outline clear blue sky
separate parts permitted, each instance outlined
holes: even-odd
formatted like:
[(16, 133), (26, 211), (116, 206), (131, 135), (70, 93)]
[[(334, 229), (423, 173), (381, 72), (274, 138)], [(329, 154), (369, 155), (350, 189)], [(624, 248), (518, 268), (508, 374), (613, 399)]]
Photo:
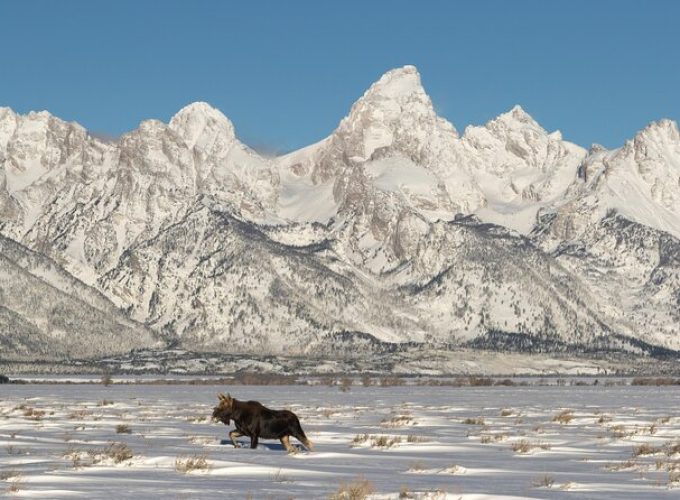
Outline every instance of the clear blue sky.
[(386, 70), (407, 64), (416, 64), (439, 113), (454, 123), (461, 132), (467, 124), (481, 124), (519, 103), (548, 130), (561, 129), (566, 138), (587, 147), (594, 141), (615, 148), (650, 121), (664, 117), (680, 120), (680, 2), (671, 0), (465, 1), (258, 1), (59, 1), (5, 0), (0, 2), (0, 103), (21, 112), (45, 109), (67, 120), (76, 120), (90, 130), (118, 135), (135, 128), (143, 118), (169, 119), (179, 108), (192, 101), (205, 100), (222, 110), (234, 122), (238, 136), (255, 147), (272, 150), (289, 150), (315, 142), (330, 133), (364, 90)]

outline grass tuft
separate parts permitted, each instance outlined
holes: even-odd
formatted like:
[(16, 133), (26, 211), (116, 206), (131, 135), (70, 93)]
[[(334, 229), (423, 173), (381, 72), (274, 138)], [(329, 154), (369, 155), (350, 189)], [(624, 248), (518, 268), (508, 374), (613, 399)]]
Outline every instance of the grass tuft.
[(544, 475), (544, 476), (538, 478), (533, 481), (533, 486), (536, 488), (551, 488), (554, 484), (554, 479), (552, 476), (548, 475)]
[(572, 410), (570, 410), (566, 409), (562, 411), (553, 416), (552, 421), (555, 422), (562, 424), (567, 424), (573, 420), (574, 416)]
[(360, 477), (350, 482), (345, 482), (341, 483), (337, 491), (329, 496), (329, 500), (364, 500), (375, 491), (373, 484), (364, 477)]
[(480, 416), (475, 418), (469, 417), (463, 420), (462, 422), (463, 424), (474, 425), (485, 425), (485, 421), (483, 417)]
[(634, 446), (633, 449), (632, 456), (634, 457), (646, 455), (652, 455), (662, 451), (661, 449), (653, 446), (647, 443), (644, 443), (638, 446)]
[(188, 473), (199, 470), (209, 470), (211, 467), (207, 460), (206, 455), (192, 455), (194, 456), (182, 457), (177, 457), (175, 461), (175, 471), (183, 473)]
[(550, 444), (539, 442), (533, 443), (526, 440), (521, 440), (515, 442), (511, 444), (511, 449), (516, 453), (527, 453), (533, 449), (550, 450), (551, 448)]
[(132, 431), (129, 425), (125, 424), (118, 424), (115, 429), (117, 434), (130, 434), (133, 432)]

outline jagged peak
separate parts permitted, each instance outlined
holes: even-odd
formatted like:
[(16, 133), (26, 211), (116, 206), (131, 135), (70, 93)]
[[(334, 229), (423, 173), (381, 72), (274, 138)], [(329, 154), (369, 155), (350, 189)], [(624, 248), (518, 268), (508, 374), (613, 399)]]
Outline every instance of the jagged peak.
[(393, 69), (383, 74), (381, 78), (370, 86), (368, 90), (353, 105), (349, 115), (341, 122), (340, 129), (348, 127), (355, 129), (362, 129), (374, 121), (400, 121), (403, 116), (419, 117), (423, 122), (437, 123), (451, 133), (457, 135), (455, 128), (445, 120), (437, 116), (430, 98), (422, 86), (420, 76), (415, 66), (409, 65)]
[(409, 65), (388, 71), (377, 81), (354, 103), (349, 114), (340, 123), (332, 137), (338, 139), (343, 143), (340, 147), (348, 157), (354, 161), (363, 161), (371, 157), (375, 151), (387, 148), (407, 149), (426, 142), (435, 137), (457, 137), (457, 132), (452, 124), (437, 115), (430, 99), (421, 85), (420, 75), (415, 67)]
[(30, 111), (23, 115), (14, 111), (9, 107), (0, 107), (0, 127), (4, 128), (5, 143), (9, 139), (8, 132), (24, 125), (35, 128), (36, 124), (41, 128), (46, 130), (49, 128), (59, 128), (78, 131), (84, 134), (88, 131), (80, 124), (74, 121), (66, 121), (56, 116), (45, 110), (37, 111)]
[(489, 123), (496, 123), (501, 122), (509, 126), (515, 126), (519, 125), (523, 126), (527, 126), (547, 133), (534, 118), (519, 105), (517, 104), (508, 111), (503, 113)]
[(235, 134), (233, 124), (222, 112), (205, 102), (198, 101), (190, 104), (184, 107), (173, 116), (169, 123), (169, 128), (175, 132), (183, 138), (189, 147), (193, 147), (197, 142), (199, 138), (206, 128), (215, 129), (220, 133), (224, 134), (227, 139), (232, 140), (235, 138)]
[(607, 151), (607, 148), (602, 145), (598, 143), (592, 143), (588, 151), (588, 153), (598, 153)]
[(9, 107), (6, 107), (0, 106), (0, 119), (3, 119), (7, 117), (16, 117), (17, 113), (13, 111), (13, 109)]
[(396, 99), (414, 94), (426, 95), (421, 82), (421, 77), (415, 66), (407, 65), (402, 67), (393, 69), (387, 72), (366, 91), (363, 98), (377, 96)]
[(634, 141), (639, 142), (637, 141), (647, 142), (651, 141), (658, 142), (676, 142), (680, 141), (680, 132), (678, 128), (678, 124), (674, 121), (669, 119), (660, 119), (662, 120), (652, 121), (635, 135)]
[(148, 119), (141, 121), (136, 131), (138, 131), (146, 133), (158, 130), (162, 130), (168, 127), (165, 123), (160, 120), (156, 119)]

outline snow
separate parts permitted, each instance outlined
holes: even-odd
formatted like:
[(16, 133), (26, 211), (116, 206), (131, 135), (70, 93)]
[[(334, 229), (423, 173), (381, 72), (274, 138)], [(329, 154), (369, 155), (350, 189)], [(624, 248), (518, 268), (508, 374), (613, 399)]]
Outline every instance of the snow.
[(282, 183), (278, 206), (279, 215), (285, 219), (294, 221), (315, 222), (326, 222), (337, 213), (338, 205), (334, 198), (333, 192), (334, 182), (328, 182), (314, 184), (306, 178), (297, 177), (287, 171), (282, 177)]
[[(197, 343), (187, 348), (235, 349), (256, 334), (258, 347), (304, 350), (338, 331), (362, 331), (383, 340), (455, 343), (485, 334), (489, 327), (543, 337), (554, 334), (567, 343), (618, 333), (678, 348), (678, 316), (672, 305), (678, 289), (677, 266), (666, 253), (665, 235), (652, 235), (658, 251), (643, 255), (631, 244), (624, 256), (618, 250), (624, 228), (604, 240), (593, 236), (614, 211), (639, 224), (680, 236), (680, 132), (669, 119), (651, 124), (618, 150), (584, 149), (543, 128), (518, 105), (482, 126), (470, 126), (460, 138), (453, 125), (437, 115), (413, 65), (388, 71), (363, 94), (326, 140), (280, 157), (265, 157), (238, 141), (232, 123), (218, 110), (201, 101), (184, 107), (166, 124), (152, 119), (111, 145), (94, 140), (81, 127), (40, 112), (21, 116), (6, 108), (0, 109), (0, 204), (3, 208), (2, 234), (48, 256), (140, 321), (185, 343), (189, 331)], [(554, 251), (583, 248), (577, 260)], [(582, 263), (595, 246), (601, 255)], [(477, 219), (510, 229), (488, 227)], [(468, 214), (470, 224), (455, 221)]]
[(235, 137), (234, 132), (234, 128), (231, 122), (223, 113), (204, 102), (195, 102), (186, 106), (173, 116), (168, 125), (168, 127), (178, 133), (185, 141), (188, 147), (193, 148), (197, 146), (204, 148), (209, 147), (209, 141), (214, 140), (213, 134), (205, 133), (207, 128), (213, 128), (218, 133), (222, 134), (227, 138), (233, 140)]
[(407, 65), (400, 68), (396, 68), (387, 72), (375, 83), (371, 87), (366, 94), (378, 94), (388, 99), (396, 99), (414, 93), (424, 93), (422, 88), (420, 76), (415, 66)]
[(405, 188), (409, 192), (418, 195), (431, 196), (436, 192), (437, 186), (437, 178), (433, 173), (411, 161), (410, 159), (402, 157), (393, 158), (386, 160), (379, 160), (368, 163), (365, 167), (368, 176), (373, 180), (373, 184), (380, 189), (387, 191), (403, 191)]
[[(12, 495), (23, 498), (108, 498), (114, 491), (117, 498), (259, 498), (326, 498), (344, 484), (364, 478), (374, 489), (368, 499), (395, 499), (405, 490), (420, 499), (563, 498), (615, 499), (620, 498), (676, 498), (680, 483), (672, 481), (678, 458), (666, 451), (680, 440), (678, 387), (595, 386), (501, 387), (355, 387), (344, 393), (327, 386), (188, 386), (144, 385), (26, 385), (3, 386), (0, 402), (1, 490), (17, 489)], [(261, 439), (259, 449), (235, 448), (228, 442), (227, 427), (209, 420), (218, 392), (228, 392), (239, 399), (256, 399), (273, 408), (289, 408), (297, 414), (316, 450), (287, 454), (279, 442)], [(125, 443), (133, 456), (118, 463), (104, 454), (111, 443)], [(177, 463), (195, 456), (205, 458), (208, 468), (187, 473), (176, 470)], [(657, 448), (652, 454), (633, 456), (634, 447), (644, 445)], [(554, 417), (564, 411), (572, 418), (563, 424)], [(394, 441), (388, 446), (378, 446), (380, 437)], [(116, 433), (116, 426), (127, 426), (128, 433)]]

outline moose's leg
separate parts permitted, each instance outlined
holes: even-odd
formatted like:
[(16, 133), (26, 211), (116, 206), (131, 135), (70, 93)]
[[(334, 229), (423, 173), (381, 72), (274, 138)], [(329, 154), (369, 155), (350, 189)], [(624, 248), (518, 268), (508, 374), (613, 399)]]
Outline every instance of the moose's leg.
[(288, 453), (292, 453), (296, 451), (294, 447), (290, 444), (289, 437), (287, 435), (279, 439), (287, 451)]
[(243, 434), (237, 430), (234, 430), (229, 432), (229, 436), (234, 446), (235, 447), (239, 447), (239, 445), (236, 440), (236, 438), (242, 436)]
[(292, 435), (297, 439), (304, 444), (304, 445), (309, 451), (313, 451), (313, 444), (306, 436), (300, 425), (299, 421), (296, 419), (293, 429)]
[(251, 449), (253, 449), (257, 448), (258, 442), (258, 436), (257, 434), (253, 434), (251, 437)]

